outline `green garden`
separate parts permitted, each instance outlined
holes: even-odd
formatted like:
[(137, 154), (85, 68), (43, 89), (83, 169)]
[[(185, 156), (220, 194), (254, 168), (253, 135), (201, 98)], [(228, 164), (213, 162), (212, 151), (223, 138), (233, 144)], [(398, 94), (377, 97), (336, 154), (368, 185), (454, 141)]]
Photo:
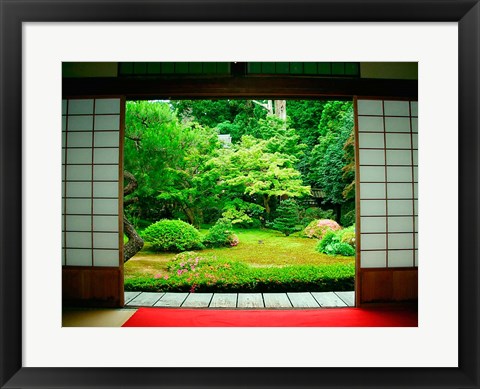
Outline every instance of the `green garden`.
[(125, 290), (211, 292), (264, 292), (353, 290), (355, 273), (355, 213), (353, 112), (352, 103), (340, 101), (248, 100), (183, 100), (127, 102), (124, 150), (124, 262)]

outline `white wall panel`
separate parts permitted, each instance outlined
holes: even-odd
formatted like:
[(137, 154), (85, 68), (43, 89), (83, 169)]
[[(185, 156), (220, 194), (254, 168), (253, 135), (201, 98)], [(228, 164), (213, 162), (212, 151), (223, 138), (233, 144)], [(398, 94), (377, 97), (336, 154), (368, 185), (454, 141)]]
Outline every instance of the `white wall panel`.
[(120, 123), (120, 116), (118, 115), (96, 115), (95, 118), (95, 122), (94, 127), (95, 131), (119, 131)]
[(410, 131), (410, 120), (409, 118), (401, 117), (385, 117), (385, 132), (390, 133), (394, 133), (398, 132), (405, 133), (409, 133)]
[(384, 131), (384, 122), (382, 117), (376, 117), (367, 116), (363, 117), (358, 117), (358, 130), (361, 132), (378, 132), (383, 133)]
[(78, 181), (89, 180), (89, 182), (92, 178), (92, 167), (88, 165), (76, 165), (78, 166), (72, 165), (70, 165), (65, 167), (66, 173), (66, 180), (69, 181)]
[(361, 229), (362, 233), (381, 232), (385, 233), (387, 230), (386, 219), (383, 217), (361, 217)]
[(96, 266), (103, 266), (114, 267), (118, 266), (119, 259), (119, 250), (108, 250), (95, 249), (93, 252), (94, 258), (94, 262)]
[(382, 251), (366, 251), (362, 253), (360, 260), (360, 266), (363, 268), (382, 268), (386, 267), (386, 251), (384, 250)]
[(358, 100), (358, 105), (357, 103), (358, 111), (358, 115), (377, 115), (382, 116), (383, 114), (383, 102), (380, 100)]
[(411, 249), (415, 248), (413, 246), (414, 242), (413, 235), (412, 233), (397, 233), (393, 234), (389, 234), (388, 237), (388, 248), (393, 250), (402, 249)]
[(417, 200), (418, 194), (417, 175), (418, 143), (417, 127), (418, 103), (406, 101), (358, 100), (356, 105), (357, 109), (358, 148), (359, 182), (358, 194), (360, 199), (358, 212), (359, 216), (360, 246), (360, 264), (361, 268), (388, 267), (417, 267), (418, 259), (415, 254), (417, 246), (415, 231), (417, 230)]
[(406, 232), (413, 233), (414, 231), (414, 221), (412, 216), (406, 216), (404, 217), (388, 217), (388, 231), (391, 232)]
[(386, 234), (361, 234), (361, 249), (364, 250), (376, 250), (381, 249), (385, 250), (387, 246), (386, 245), (387, 238)]
[(117, 249), (118, 247), (118, 233), (94, 233), (93, 236), (93, 246), (94, 248), (103, 249)]
[(385, 102), (384, 100), (384, 113), (386, 117), (389, 116), (410, 116), (410, 112), (409, 103), (408, 101), (390, 101), (386, 100)]
[(359, 177), (362, 182), (385, 182), (385, 167), (383, 166), (360, 166), (360, 173)]
[(365, 183), (361, 185), (360, 190), (360, 198), (363, 199), (384, 199), (385, 197), (385, 183)]
[(68, 115), (89, 114), (93, 114), (94, 110), (93, 111), (94, 101), (93, 99), (70, 99), (68, 102)]
[(69, 231), (85, 231), (90, 232), (91, 230), (91, 215), (66, 215), (65, 218), (65, 222), (66, 230)]
[(412, 264), (414, 264), (414, 254), (413, 250), (390, 250), (388, 254), (388, 267), (412, 267)]
[(65, 133), (62, 143), (62, 181), (62, 232), (62, 266), (109, 266), (118, 267), (120, 263), (120, 246), (119, 233), (121, 226), (119, 211), (120, 182), (119, 184), (120, 125), (121, 99), (76, 99), (62, 102), (62, 129)]
[(410, 166), (412, 163), (412, 151), (410, 150), (391, 150), (387, 149), (386, 152), (386, 161), (387, 165), (406, 165)]
[(410, 166), (406, 167), (397, 166), (393, 167), (388, 166), (386, 169), (387, 169), (387, 180), (389, 183), (396, 182), (408, 183), (412, 181), (412, 169)]
[(411, 199), (413, 195), (413, 189), (412, 184), (408, 183), (388, 183), (387, 186), (387, 196), (388, 198), (405, 199)]
[(92, 266), (92, 249), (66, 249), (66, 266)]
[(89, 115), (85, 116), (68, 116), (67, 119), (67, 130), (68, 132), (75, 131), (92, 131), (93, 129), (93, 117), (92, 115)]
[(95, 108), (95, 114), (119, 114), (120, 112), (120, 107), (119, 100), (115, 98), (113, 99), (96, 99)]
[(117, 181), (119, 177), (119, 170), (117, 165), (95, 165), (93, 171), (93, 179), (97, 181), (110, 181), (112, 180)]
[(93, 211), (95, 215), (101, 215), (105, 214), (112, 215), (118, 214), (118, 199), (93, 199)]
[(92, 149), (90, 148), (80, 149), (76, 149), (72, 148), (68, 150), (66, 160), (67, 160), (67, 164), (91, 164), (92, 162)]
[(411, 138), (411, 134), (409, 133), (405, 134), (391, 133), (387, 133), (386, 136), (386, 147), (388, 148), (403, 149), (411, 149), (412, 145)]
[(360, 157), (360, 164), (363, 165), (385, 165), (385, 152), (382, 150), (378, 150), (362, 149), (359, 151)]
[(365, 148), (384, 148), (385, 144), (385, 137), (383, 133), (360, 133), (359, 136), (359, 141), (361, 145)]
[(360, 200), (361, 214), (361, 216), (385, 216), (386, 214), (386, 200)]
[(66, 196), (71, 198), (82, 197), (91, 197), (92, 193), (92, 183), (90, 182), (67, 182), (66, 185)]
[(116, 216), (94, 216), (93, 219), (93, 231), (105, 231), (114, 232), (118, 231), (118, 217)]

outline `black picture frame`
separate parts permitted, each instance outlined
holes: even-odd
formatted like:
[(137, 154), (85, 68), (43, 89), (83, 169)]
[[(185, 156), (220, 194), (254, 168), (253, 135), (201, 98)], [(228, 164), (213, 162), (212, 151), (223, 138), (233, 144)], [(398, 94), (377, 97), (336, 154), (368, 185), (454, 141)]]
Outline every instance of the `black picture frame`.
[[(110, 387), (139, 388), (153, 387), (168, 388), (302, 388), (306, 387), (357, 388), (385, 387), (406, 388), (479, 388), (479, 237), (478, 233), (479, 155), (479, 132), (480, 6), (477, 0), (402, 0), (298, 0), (149, 0), (102, 1), (80, 0), (51, 1), (47, 0), (27, 1), (0, 0), (1, 25), (0, 178), (0, 218), (1, 222), (0, 245), (0, 387), (5, 388), (68, 387), (103, 388)], [(458, 22), (459, 36), (459, 284), (459, 368), (162, 368), (26, 368), (22, 366), (22, 137), (22, 22), (70, 22), (74, 21), (106, 22), (113, 21), (137, 22), (160, 21), (300, 21), (387, 21)]]

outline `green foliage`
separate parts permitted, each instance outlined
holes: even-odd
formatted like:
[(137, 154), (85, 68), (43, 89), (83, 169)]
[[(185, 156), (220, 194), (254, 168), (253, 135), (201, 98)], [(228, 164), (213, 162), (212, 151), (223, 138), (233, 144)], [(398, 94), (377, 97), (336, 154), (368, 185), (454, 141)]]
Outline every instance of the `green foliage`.
[(352, 248), (356, 248), (356, 243), (355, 226), (354, 224), (346, 228), (344, 228), (335, 232), (336, 234), (339, 238), (341, 242), (349, 244)]
[(246, 228), (252, 228), (260, 226), (260, 218), (264, 212), (264, 208), (257, 204), (249, 202), (244, 201), (239, 198), (235, 198), (235, 199), (227, 201), (224, 206), (222, 216), (226, 219), (230, 220), (233, 224), (239, 227)]
[(181, 258), (176, 258), (169, 266), (169, 274), (165, 275), (136, 277), (125, 281), (125, 290), (160, 292), (268, 292), (301, 291), (346, 291), (353, 290), (354, 284), (355, 268), (354, 264), (336, 264), (321, 266), (305, 265), (265, 268), (253, 267), (243, 263), (229, 260), (221, 260), (214, 257), (199, 256), (195, 253), (183, 253)]
[(276, 211), (277, 216), (272, 223), (267, 223), (267, 226), (273, 229), (281, 232), (288, 236), (292, 233), (298, 231), (299, 229), (298, 225), (299, 221), (299, 209), (297, 204), (294, 200), (289, 199), (282, 201)]
[(352, 210), (351, 208), (349, 211), (342, 213), (341, 220), (341, 224), (344, 226), (350, 226), (354, 224), (356, 220), (356, 213), (355, 208), (354, 206)]
[(300, 212), (300, 224), (304, 227), (308, 226), (312, 221), (320, 219), (331, 219), (335, 216), (332, 210), (325, 210), (321, 208), (315, 207), (309, 207), (311, 208), (301, 209)]
[(212, 193), (217, 177), (209, 175), (205, 168), (206, 162), (215, 155), (220, 147), (216, 131), (191, 122), (181, 124), (167, 103), (145, 101), (137, 102), (127, 101), (125, 139), (125, 169), (131, 172), (138, 181), (138, 188), (133, 195), (138, 199), (130, 206), (129, 213), (144, 219), (156, 220), (160, 217), (171, 218), (179, 211), (183, 212), (183, 217), (192, 224), (198, 225), (200, 216), (203, 210), (216, 201)]
[(199, 231), (192, 226), (180, 220), (165, 220), (161, 220), (151, 225), (145, 229), (142, 235), (146, 242), (150, 243), (153, 250), (157, 251), (172, 252), (178, 252), (195, 249), (199, 249), (203, 248), (202, 240)]
[(204, 238), (203, 242), (206, 247), (231, 247), (236, 246), (239, 242), (237, 235), (234, 234), (232, 230), (233, 226), (231, 221), (225, 218), (221, 218), (216, 222), (214, 226), (210, 228), (207, 234)]
[(344, 146), (351, 136), (354, 124), (353, 119), (353, 107), (351, 102), (346, 102), (334, 101), (325, 105), (319, 125), (320, 134), (319, 141), (312, 151), (310, 161), (310, 171), (308, 175), (308, 180), (312, 186), (321, 188), (325, 195), (324, 200), (332, 202), (334, 204), (342, 204), (345, 200), (343, 193), (347, 185), (351, 184), (351, 176), (344, 177), (344, 167), (352, 161), (345, 154)]
[(324, 236), (319, 242), (316, 248), (318, 252), (330, 255), (355, 256), (355, 249), (347, 243), (341, 241), (340, 235), (332, 231), (328, 231)]
[(194, 252), (190, 251), (186, 251), (178, 254), (171, 260), (169, 262), (167, 266), (168, 272), (179, 275), (189, 272), (195, 272), (200, 262), (203, 258), (198, 254)]
[(309, 238), (313, 238), (322, 239), (328, 232), (340, 230), (341, 226), (333, 220), (327, 219), (321, 219), (319, 220), (315, 220), (310, 223), (304, 230), (304, 234)]
[(279, 152), (272, 153), (268, 152), (268, 141), (257, 139), (251, 136), (243, 136), (240, 144), (234, 147), (223, 150), (219, 157), (212, 160), (213, 168), (221, 179), (218, 186), (225, 190), (236, 190), (244, 195), (259, 196), (263, 201), (263, 205), (268, 215), (270, 211), (270, 198), (275, 197), (285, 196), (292, 197), (298, 197), (309, 194), (310, 190), (308, 186), (303, 186), (299, 172), (293, 168), (293, 157)]

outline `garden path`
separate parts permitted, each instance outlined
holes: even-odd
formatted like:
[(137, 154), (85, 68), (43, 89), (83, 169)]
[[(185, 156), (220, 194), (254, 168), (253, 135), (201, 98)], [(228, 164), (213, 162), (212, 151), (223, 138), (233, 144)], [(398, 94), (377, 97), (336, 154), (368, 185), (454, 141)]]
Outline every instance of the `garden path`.
[(346, 292), (299, 292), (277, 293), (169, 293), (133, 292), (125, 292), (125, 307), (174, 307), (197, 308), (235, 308), (239, 309), (252, 308), (319, 308), (342, 307), (350, 307), (354, 306), (355, 296), (353, 291)]

